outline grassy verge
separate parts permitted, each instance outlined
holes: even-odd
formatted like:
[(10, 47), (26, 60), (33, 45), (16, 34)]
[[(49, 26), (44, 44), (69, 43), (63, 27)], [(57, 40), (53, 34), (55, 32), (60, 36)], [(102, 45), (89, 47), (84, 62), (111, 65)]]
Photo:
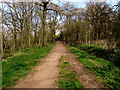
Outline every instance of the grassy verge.
[(79, 82), (79, 80), (76, 75), (76, 72), (71, 69), (69, 62), (65, 62), (64, 59), (64, 57), (61, 57), (60, 62), (58, 66), (59, 66), (60, 70), (59, 74), (60, 74), (58, 82), (58, 87), (63, 88), (83, 88), (83, 87)]
[(87, 45), (82, 44), (84, 45), (76, 44), (75, 47), (76, 47), (87, 52), (88, 53), (94, 55), (94, 56), (102, 58), (113, 63), (119, 67), (120, 67), (120, 60), (119, 62), (120, 58), (120, 51), (116, 51), (112, 50), (104, 49), (102, 47), (94, 45), (89, 45), (91, 46)]
[(41, 47), (29, 48), (19, 51), (20, 52), (24, 53), (16, 56), (14, 56), (10, 58), (6, 58), (7, 60), (2, 62), (2, 86), (3, 88), (8, 87), (14, 86), (15, 85), (15, 81), (16, 81), (25, 76), (28, 75), (28, 74), (31, 70), (33, 66), (37, 65), (37, 62), (41, 60), (38, 59), (40, 59), (47, 55), (53, 46), (53, 44), (49, 44), (49, 45), (45, 47)]
[(86, 68), (87, 68), (92, 72), (96, 74), (96, 75), (100, 77), (99, 80), (103, 82), (105, 86), (113, 89), (118, 90), (120, 89), (120, 68), (116, 66), (112, 63), (109, 61), (104, 60), (106, 59), (100, 58), (99, 58), (95, 56), (92, 54), (90, 54), (82, 50), (81, 51), (79, 47), (76, 47), (68, 46), (75, 55), (76, 53), (78, 60), (79, 58), (80, 62), (84, 64)]

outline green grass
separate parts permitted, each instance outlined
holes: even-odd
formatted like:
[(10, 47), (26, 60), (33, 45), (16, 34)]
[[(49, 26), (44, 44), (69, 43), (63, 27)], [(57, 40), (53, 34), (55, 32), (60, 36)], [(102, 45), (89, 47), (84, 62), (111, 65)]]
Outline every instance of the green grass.
[(78, 60), (80, 60), (80, 62), (84, 64), (86, 68), (87, 68), (92, 72), (96, 74), (96, 75), (100, 77), (99, 80), (103, 82), (105, 86), (116, 90), (120, 90), (120, 68), (116, 66), (111, 62), (109, 61), (104, 60), (106, 59), (100, 58), (99, 58), (95, 56), (92, 54), (90, 54), (82, 50), (81, 51), (79, 47), (68, 46), (71, 50), (73, 53), (77, 55)]
[(79, 83), (79, 80), (76, 75), (76, 72), (71, 69), (70, 70), (70, 66), (69, 62), (64, 62), (64, 58), (62, 57), (61, 57), (59, 66), (60, 70), (59, 75), (60, 73), (59, 80), (56, 82), (58, 83), (58, 87), (63, 88), (81, 88), (82, 90), (83, 86)]
[(33, 66), (37, 65), (37, 62), (41, 61), (38, 59), (40, 59), (47, 55), (53, 46), (53, 44), (49, 44), (48, 46), (44, 47), (26, 48), (28, 49), (26, 49), (18, 51), (24, 53), (10, 58), (6, 58), (6, 61), (3, 61), (2, 64), (2, 86), (3, 88), (8, 87), (14, 86), (15, 85), (15, 81), (16, 81), (25, 76), (28, 75), (28, 74), (32, 69)]

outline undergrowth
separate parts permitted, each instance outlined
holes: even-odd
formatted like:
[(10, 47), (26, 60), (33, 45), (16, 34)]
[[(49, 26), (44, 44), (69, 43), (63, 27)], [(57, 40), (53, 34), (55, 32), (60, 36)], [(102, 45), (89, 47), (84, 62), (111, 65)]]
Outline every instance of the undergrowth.
[(97, 57), (99, 57), (111, 62), (120, 67), (120, 51), (116, 51), (112, 50), (104, 49), (102, 47), (94, 45), (89, 45), (91, 46), (87, 45), (82, 44), (84, 45), (76, 44), (75, 47), (77, 47), (82, 50), (86, 51), (88, 53), (93, 55)]

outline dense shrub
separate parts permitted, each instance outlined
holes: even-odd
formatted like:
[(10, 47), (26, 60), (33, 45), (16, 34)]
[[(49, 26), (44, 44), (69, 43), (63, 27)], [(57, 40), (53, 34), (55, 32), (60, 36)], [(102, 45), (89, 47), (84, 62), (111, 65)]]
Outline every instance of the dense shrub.
[(116, 52), (112, 50), (103, 49), (103, 48), (96, 46), (80, 45), (76, 45), (77, 48), (78, 46), (78, 48), (87, 52), (90, 54), (92, 54), (98, 57), (104, 58), (104, 59), (112, 62), (116, 65), (120, 67), (120, 52), (118, 51)]

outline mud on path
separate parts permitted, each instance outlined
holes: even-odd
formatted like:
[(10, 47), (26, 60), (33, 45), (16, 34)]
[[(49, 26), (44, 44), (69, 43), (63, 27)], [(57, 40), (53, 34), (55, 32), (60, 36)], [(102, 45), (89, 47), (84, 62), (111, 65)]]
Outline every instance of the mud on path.
[(78, 76), (80, 80), (80, 84), (81, 82), (85, 88), (98, 88), (102, 87), (102, 84), (101, 84), (97, 82), (95, 77), (85, 69), (84, 70), (84, 65), (80, 64), (80, 63), (72, 53), (67, 49), (63, 43), (59, 42), (57, 42), (55, 46), (45, 58), (41, 60), (41, 64), (36, 67), (34, 72), (28, 75), (27, 77), (23, 78), (17, 82), (17, 84), (12, 88), (58, 88), (57, 85), (56, 80), (57, 82), (59, 74), (59, 70), (57, 66), (61, 57), (61, 56), (65, 56), (67, 61), (69, 61), (72, 67), (75, 68), (76, 73), (77, 71), (77, 76)]

